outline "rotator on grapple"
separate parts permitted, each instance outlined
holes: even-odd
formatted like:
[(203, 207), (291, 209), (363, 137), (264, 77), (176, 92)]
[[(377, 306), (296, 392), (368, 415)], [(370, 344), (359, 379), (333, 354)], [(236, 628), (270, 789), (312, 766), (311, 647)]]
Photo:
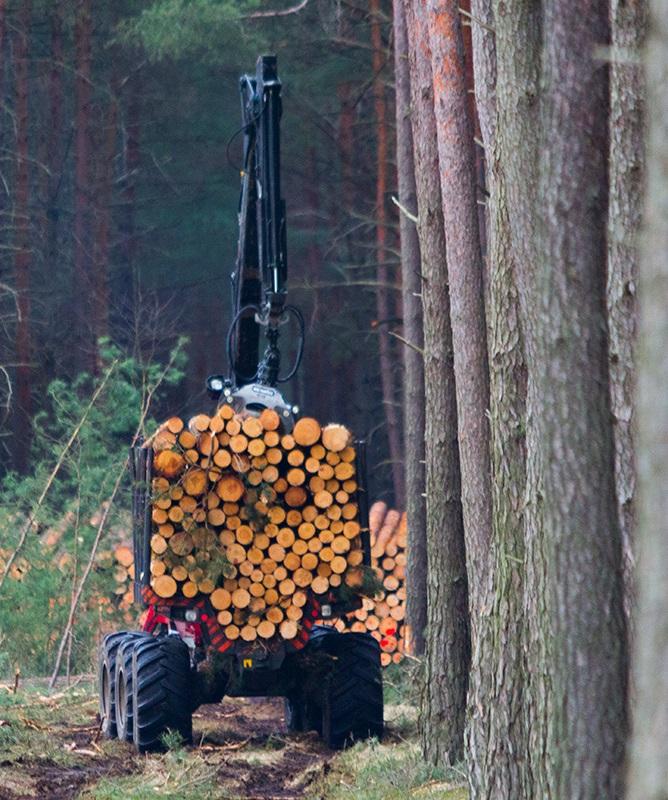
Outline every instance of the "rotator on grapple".
[[(99, 661), (100, 713), (103, 733), (132, 742), (140, 752), (162, 747), (164, 733), (173, 729), (189, 742), (192, 736), (192, 713), (200, 704), (220, 701), (225, 696), (283, 696), (289, 730), (317, 730), (331, 747), (341, 747), (356, 739), (383, 735), (383, 708), (379, 645), (369, 634), (337, 632), (332, 626), (317, 623), (359, 608), (359, 596), (342, 598), (331, 592), (320, 595), (308, 588), (297, 637), (286, 639), (276, 636), (264, 642), (229, 638), (231, 627), (221, 625), (208, 595), (158, 597), (152, 586), (152, 487), (155, 474), (152, 446), (134, 446), (131, 455), (133, 486), (133, 530), (136, 602), (145, 607), (143, 630), (108, 634), (101, 647)], [(233, 310), (227, 341), (228, 373), (211, 375), (206, 385), (222, 417), (225, 405), (241, 417), (258, 416), (270, 408), (280, 416), (282, 432), (292, 432), (300, 410), (284, 400), (277, 386), (290, 380), (298, 369), (304, 346), (304, 320), (298, 309), (286, 303), (287, 263), (285, 209), (280, 183), (280, 142), (281, 90), (275, 56), (259, 57), (255, 75), (244, 75), (240, 82), (243, 139), (238, 250), (232, 280)], [(368, 530), (364, 442), (355, 442), (357, 481), (354, 509), (358, 509), (364, 564), (370, 564)], [(288, 371), (281, 375), (280, 332), (296, 324), (298, 335), (295, 360)], [(267, 342), (260, 355), (262, 335)]]

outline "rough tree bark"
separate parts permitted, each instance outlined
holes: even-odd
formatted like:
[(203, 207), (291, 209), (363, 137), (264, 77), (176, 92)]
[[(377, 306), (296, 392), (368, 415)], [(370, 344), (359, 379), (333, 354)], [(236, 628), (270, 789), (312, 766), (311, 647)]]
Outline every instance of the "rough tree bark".
[(526, 467), (525, 434), (526, 377), (507, 200), (499, 147), (496, 142), (496, 59), (491, 0), (477, 0), (473, 5), (473, 17), (489, 27), (473, 23), (473, 37), (476, 96), (487, 165), (489, 232), (488, 272), (490, 277), (488, 303), (488, 333), (490, 376), (490, 422), (492, 453), (492, 481), (493, 525), (487, 593), (479, 625), (479, 636), (472, 658), (468, 708), (467, 758), (471, 800), (530, 797), (522, 793), (522, 773), (527, 761), (527, 735), (522, 713), (527, 668), (523, 649), (524, 635), (523, 596), (525, 575), (524, 502)]
[(388, 222), (386, 208), (386, 200), (388, 176), (388, 134), (387, 109), (383, 71), (386, 55), (382, 40), (380, 0), (370, 0), (369, 5), (372, 51), (373, 89), (377, 139), (376, 206), (376, 272), (378, 285), (376, 289), (381, 380), (383, 405), (387, 426), (387, 434), (395, 503), (400, 508), (405, 508), (405, 497), (401, 440), (401, 426), (394, 375), (392, 345), (387, 329), (392, 315), (389, 286), (391, 279), (388, 263), (389, 253), (387, 243)]
[(462, 755), (470, 649), (469, 641), (466, 570), (457, 428), (457, 406), (454, 374), (445, 240), (443, 224), (430, 53), (427, 31), (427, 13), (425, 1), (405, 0), (408, 36), (411, 86), (411, 111), (418, 204), (418, 232), (420, 240), (424, 337), (424, 349), (427, 516), (428, 600), (424, 686), (420, 714), (420, 735), (424, 756), (434, 764), (457, 761)]
[(548, 610), (548, 586), (546, 572), (546, 538), (542, 515), (542, 456), (538, 424), (539, 410), (537, 336), (538, 300), (536, 291), (538, 179), (538, 157), (541, 145), (540, 132), (542, 40), (542, 6), (535, 0), (493, 0), (497, 72), (496, 91), (496, 141), (508, 208), (514, 212), (509, 216), (513, 264), (520, 308), (527, 376), (526, 419), (526, 466), (524, 507), (525, 577), (523, 597), (524, 639), (523, 647), (526, 659), (522, 720), (523, 730), (528, 739), (528, 759), (518, 758), (519, 782), (517, 797), (524, 799), (555, 796), (550, 787), (550, 763), (546, 757), (549, 720), (552, 716), (552, 693), (548, 646), (552, 635)]
[(472, 641), (475, 647), (477, 620), (481, 611), (491, 534), (491, 485), (489, 439), (489, 382), (483, 285), (483, 267), (479, 235), (473, 133), (467, 107), (463, 43), (460, 17), (457, 0), (428, 0), (428, 26), (432, 60), (435, 110), (445, 233), (448, 251), (448, 273), (457, 398), (459, 447), (462, 481), (462, 501), (466, 545)]
[(596, 48), (608, 44), (609, 26), (606, 0), (560, 0), (545, 7), (543, 76), (544, 96), (540, 180), (541, 257), (537, 278), (541, 312), (538, 317), (540, 386), (539, 417), (544, 469), (544, 525), (550, 543), (546, 565), (553, 632), (551, 667), (554, 695), (548, 758), (555, 770), (554, 797), (592, 799), (623, 797), (622, 773), (627, 726), (627, 639), (623, 607), (622, 554), (615, 490), (613, 437), (610, 408), (605, 291), (607, 198), (608, 88), (607, 66), (596, 60)]
[[(425, 486), (425, 447), (424, 432), (425, 418), (424, 377), (422, 356), (423, 340), (422, 323), (420, 250), (416, 224), (400, 211), (400, 228), (403, 306), (403, 336), (412, 346), (404, 346), (404, 446), (407, 518), (410, 535), (406, 580), (407, 586), (407, 620), (411, 630), (411, 638), (415, 654), (424, 654), (424, 635), (427, 619), (427, 603), (426, 580), (427, 570)], [(417, 203), (410, 110), (411, 103), (406, 20), (402, 0), (393, 0), (396, 102), (396, 127), (398, 190), (399, 202), (410, 214), (417, 215)]]
[(93, 289), (90, 226), (91, 222), (89, 209), (91, 189), (90, 182), (90, 133), (91, 69), (91, 37), (92, 33), (91, 0), (78, 0), (76, 8), (75, 38), (76, 56), (75, 109), (75, 206), (74, 229), (74, 275), (75, 283), (73, 295), (76, 299), (76, 322), (78, 334), (78, 351), (75, 355), (81, 368), (90, 368), (94, 362), (93, 357), (95, 346), (91, 336), (86, 303)]
[(625, 609), (630, 620), (635, 592), (633, 583), (634, 561), (633, 532), (635, 525), (634, 499), (635, 489), (634, 425), (635, 385), (635, 348), (637, 311), (636, 292), (638, 265), (637, 239), (639, 234), (644, 178), (643, 162), (644, 84), (641, 66), (636, 60), (643, 44), (646, 19), (646, 0), (611, 0), (612, 56), (610, 66), (610, 179), (608, 229), (608, 274), (607, 297), (609, 341), (611, 405), (615, 427), (615, 464), (617, 496), (624, 557)]
[(30, 450), (32, 401), (31, 392), (31, 336), (30, 279), (31, 257), (29, 198), (30, 187), (29, 164), (29, 42), (31, 18), (31, 0), (21, 0), (14, 48), (16, 158), (13, 224), (15, 229), (15, 245), (16, 251), (14, 263), (16, 287), (18, 298), (18, 317), (16, 327), (16, 359), (17, 409), (15, 431), (15, 466), (21, 472), (26, 469)]
[(637, 692), (629, 778), (628, 800), (665, 800), (668, 796), (668, 641), (668, 539), (665, 532), (668, 513), (668, 406), (665, 399), (668, 380), (668, 266), (665, 255), (668, 250), (668, 96), (665, 90), (668, 73), (668, 20), (662, 0), (649, 0), (648, 40), (644, 58), (647, 84), (648, 131), (647, 146), (647, 189), (644, 217), (645, 234), (640, 265), (640, 310), (638, 376), (638, 614), (636, 624), (634, 674)]

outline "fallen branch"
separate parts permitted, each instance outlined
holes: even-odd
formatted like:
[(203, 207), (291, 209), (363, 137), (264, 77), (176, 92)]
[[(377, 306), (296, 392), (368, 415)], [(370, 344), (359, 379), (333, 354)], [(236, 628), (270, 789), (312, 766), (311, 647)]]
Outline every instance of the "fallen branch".
[(0, 592), (13, 564), (25, 542), (37, 512), (41, 507), (49, 492), (65, 460), (67, 454), (77, 438), (91, 411), (117, 365), (118, 361), (114, 361), (109, 368), (93, 394), (89, 403), (61, 453), (47, 481), (20, 534), (18, 544), (5, 564), (5, 568), (0, 580)]

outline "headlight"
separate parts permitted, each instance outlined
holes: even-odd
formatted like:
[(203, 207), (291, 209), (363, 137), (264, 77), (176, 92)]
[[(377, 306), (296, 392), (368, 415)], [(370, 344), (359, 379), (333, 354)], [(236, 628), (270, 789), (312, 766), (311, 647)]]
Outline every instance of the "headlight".
[(210, 376), (207, 380), (207, 388), (212, 392), (216, 393), (220, 393), (223, 391), (225, 384), (223, 376)]

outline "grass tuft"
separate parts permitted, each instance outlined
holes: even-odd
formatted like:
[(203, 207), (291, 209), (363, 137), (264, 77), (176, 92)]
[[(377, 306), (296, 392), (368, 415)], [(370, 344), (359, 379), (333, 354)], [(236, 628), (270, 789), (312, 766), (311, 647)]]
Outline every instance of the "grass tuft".
[(346, 751), (337, 758), (330, 773), (325, 777), (310, 796), (312, 800), (325, 797), (329, 800), (404, 800), (410, 796), (425, 800), (466, 800), (468, 795), (459, 770), (445, 770), (428, 765), (422, 760), (417, 744), (405, 743), (389, 745), (372, 741), (368, 743), (361, 743)]
[(152, 756), (144, 759), (143, 769), (134, 774), (121, 777), (106, 778), (84, 791), (80, 796), (80, 800), (154, 800), (158, 798), (165, 800), (224, 800), (227, 796), (217, 782), (217, 767), (207, 764), (205, 760), (195, 753), (178, 748), (159, 756)]

